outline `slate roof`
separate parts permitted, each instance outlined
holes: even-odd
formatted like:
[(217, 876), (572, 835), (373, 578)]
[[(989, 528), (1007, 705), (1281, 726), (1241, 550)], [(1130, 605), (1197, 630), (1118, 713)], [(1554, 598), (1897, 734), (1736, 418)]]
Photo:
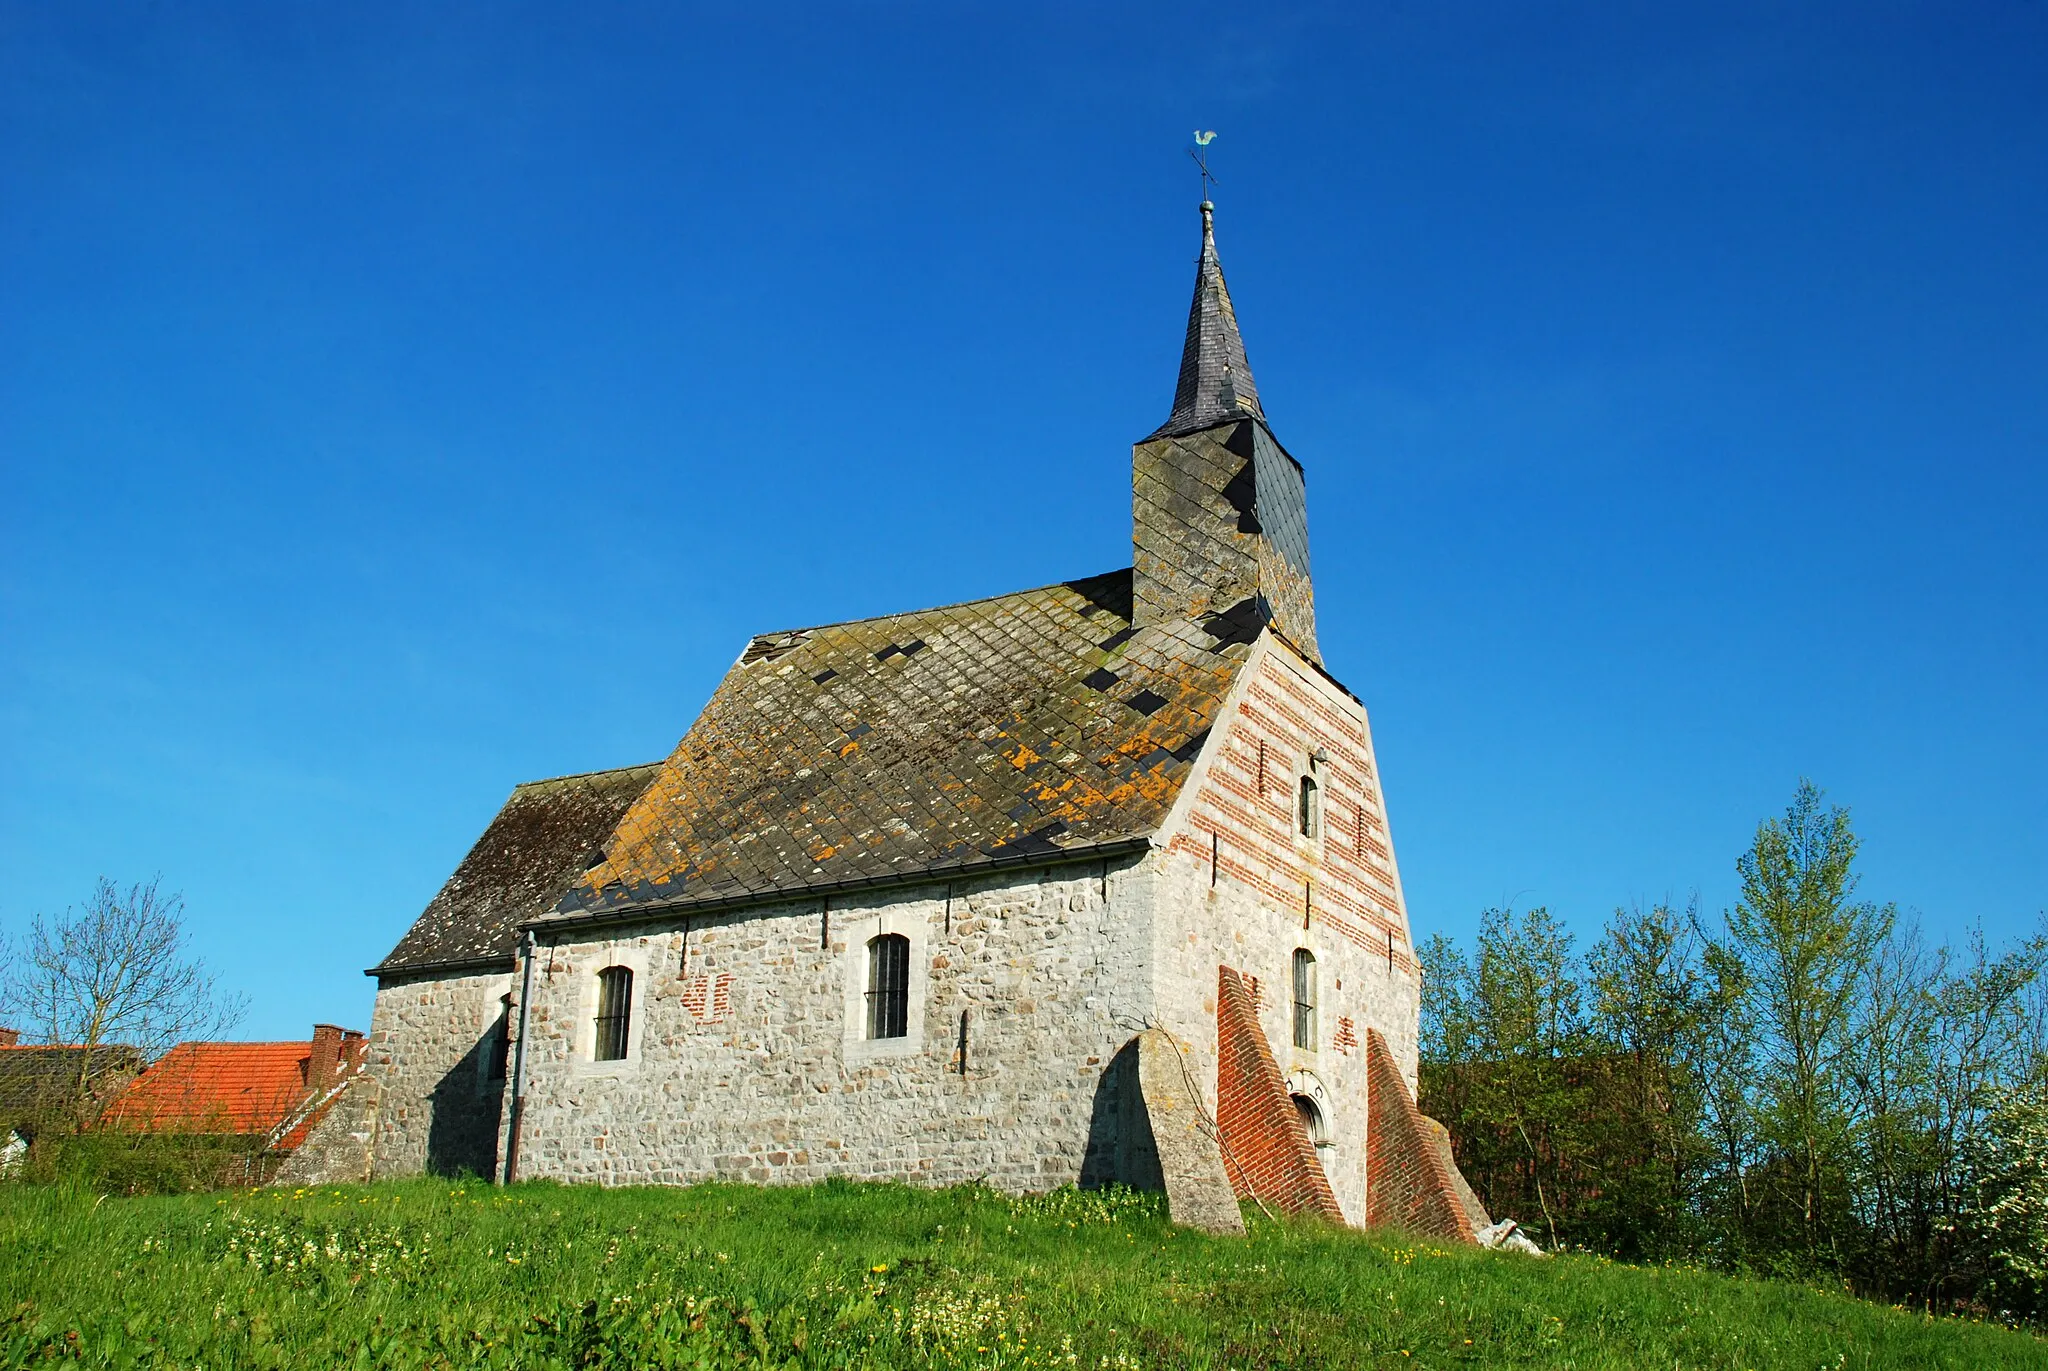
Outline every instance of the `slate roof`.
[(1218, 256), (1213, 231), (1213, 204), (1202, 202), (1203, 238), (1174, 401), (1168, 420), (1149, 437), (1175, 436), (1248, 417), (1265, 418)]
[(1090, 578), (918, 612), (759, 636), (752, 641), (658, 775), (620, 820), (605, 859), (573, 881), (555, 917), (653, 905), (692, 904), (955, 871), (1144, 839), (1164, 821), (1249, 651), (1249, 637), (1221, 621), (1211, 630), (1184, 619), (1134, 629), (1129, 569)]
[[(1142, 627), (1133, 621), (1132, 570), (916, 612), (754, 637), (665, 763), (521, 786), (414, 927), (374, 974), (512, 963), (519, 927), (799, 896), (879, 883), (926, 879), (1143, 845), (1165, 820), (1258, 634), (1272, 618), (1254, 574), (1228, 610), (1193, 602), (1163, 615), (1149, 599)], [(1173, 412), (1157, 434), (1179, 440), (1229, 422), (1264, 418), (1214, 244), (1212, 205), (1203, 202), (1203, 239)], [(1282, 538), (1273, 553), (1306, 592), (1306, 553)], [(1229, 569), (1215, 557), (1179, 569), (1212, 585)], [(1297, 464), (1292, 482), (1262, 481), (1259, 508), (1301, 487)], [(1202, 497), (1173, 517), (1211, 518)]]
[(7, 1132), (20, 1128), (29, 1131), (38, 1120), (62, 1109), (75, 1100), (83, 1069), (88, 1095), (107, 1090), (110, 1082), (124, 1079), (142, 1068), (141, 1054), (133, 1046), (109, 1045), (96, 1048), (63, 1045), (0, 1047), (0, 1142)]
[(551, 909), (596, 853), (629, 806), (662, 768), (659, 763), (533, 781), (517, 786), (472, 849), (392, 952), (370, 974), (513, 961), (520, 924)]

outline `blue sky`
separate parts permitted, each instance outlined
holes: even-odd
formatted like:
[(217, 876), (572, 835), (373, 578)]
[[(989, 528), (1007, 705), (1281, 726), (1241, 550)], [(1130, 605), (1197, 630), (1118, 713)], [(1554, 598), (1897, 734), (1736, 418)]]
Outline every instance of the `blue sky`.
[(965, 599), (1127, 564), (1129, 449), (1168, 409), (1199, 229), (1188, 131), (1214, 127), (1219, 241), (1268, 415), (1307, 470), (1319, 618), (1328, 663), (1369, 705), (1416, 930), (1468, 934), (1486, 905), (1547, 903), (1589, 937), (1617, 902), (1734, 896), (1734, 856), (1805, 774), (1855, 813), (1867, 895), (1915, 908), (1932, 934), (2018, 936), (2048, 903), (2048, 577), (2042, 557), (2048, 413), (2048, 12), (2041, 4), (1115, 6), (56, 6), (0, 1), (0, 21), (0, 925), (82, 899), (99, 874), (182, 889), (197, 949), (250, 1002), (249, 1036), (301, 1037), (315, 1018), (367, 1026), (371, 964), (391, 947), (517, 781), (665, 755), (750, 633)]

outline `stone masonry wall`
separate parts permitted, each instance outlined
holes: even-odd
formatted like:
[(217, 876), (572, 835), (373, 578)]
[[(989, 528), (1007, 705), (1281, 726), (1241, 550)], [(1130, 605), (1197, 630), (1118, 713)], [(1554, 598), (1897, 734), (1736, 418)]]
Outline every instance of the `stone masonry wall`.
[[(1147, 866), (1129, 858), (1123, 866), (1078, 865), (873, 896), (787, 904), (607, 931), (605, 937), (541, 947), (537, 965), (519, 1175), (607, 1183), (690, 1183), (714, 1178), (790, 1184), (843, 1175), (942, 1184), (983, 1179), (1014, 1192), (1116, 1178), (1123, 1118), (1140, 1094), (1112, 1063), (1135, 1069), (1135, 1053), (1121, 1051), (1150, 1018), (1151, 880)], [(872, 1042), (863, 1036), (868, 938), (898, 932), (911, 940), (910, 1037)], [(632, 970), (635, 990), (626, 1060), (592, 1061), (597, 973), (612, 964)]]
[[(1271, 635), (1263, 640), (1159, 843), (1157, 989), (1160, 1023), (1189, 1044), (1205, 1089), (1214, 1088), (1217, 967), (1239, 972), (1291, 1092), (1312, 1098), (1325, 1123), (1317, 1155), (1348, 1222), (1363, 1225), (1367, 1214), (1368, 1073), (1364, 1047), (1368, 1028), (1381, 1031), (1411, 1090), (1415, 1079), (1420, 989), (1364, 708)], [(1318, 1002), (1313, 1046), (1293, 1046), (1292, 958), (1299, 947), (1316, 957)], [(1297, 831), (1298, 782), (1318, 749), (1317, 777), (1322, 813), (1317, 838), (1303, 841)]]
[(376, 1177), (472, 1172), (486, 1178), (495, 1176), (499, 1151), (499, 1121), (504, 1090), (492, 1071), (500, 1015), (513, 985), (510, 972), (395, 979), (381, 984), (375, 1000), (365, 1073), (379, 1084), (374, 1170)]
[(276, 1187), (363, 1183), (372, 1177), (376, 1136), (376, 1120), (380, 1089), (375, 1078), (364, 1071), (349, 1079), (301, 1144), (285, 1160), (270, 1182)]

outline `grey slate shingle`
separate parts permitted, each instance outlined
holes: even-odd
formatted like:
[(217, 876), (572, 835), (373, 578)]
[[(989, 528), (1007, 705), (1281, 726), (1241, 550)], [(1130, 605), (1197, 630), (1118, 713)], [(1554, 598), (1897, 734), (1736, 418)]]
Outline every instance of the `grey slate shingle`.
[[(968, 869), (1017, 854), (1068, 851), (1146, 837), (1164, 820), (1200, 746), (1189, 743), (1211, 727), (1249, 650), (1243, 642), (1221, 642), (1188, 624), (1132, 629), (1129, 570), (969, 603), (758, 638), (730, 671), (656, 778), (621, 819), (604, 862), (572, 879), (556, 913), (783, 894), (859, 881)], [(1115, 691), (1098, 688), (1111, 656), (1099, 644), (1116, 640)], [(912, 642), (925, 644), (916, 654), (882, 653)]]
[(519, 924), (551, 909), (612, 832), (621, 816), (660, 770), (660, 764), (643, 765), (528, 782), (517, 786), (480, 838), (407, 933), (373, 973), (389, 974), (471, 963), (513, 960)]

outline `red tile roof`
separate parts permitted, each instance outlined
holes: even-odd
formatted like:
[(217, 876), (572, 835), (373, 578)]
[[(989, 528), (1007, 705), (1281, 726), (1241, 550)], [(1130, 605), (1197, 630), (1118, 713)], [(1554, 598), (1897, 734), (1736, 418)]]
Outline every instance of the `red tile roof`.
[(366, 1042), (361, 1032), (319, 1023), (310, 1042), (258, 1043), (181, 1043), (130, 1084), (102, 1116), (108, 1125), (147, 1131), (262, 1137), (265, 1150), (289, 1151), (300, 1144), (329, 1107), (340, 1086), (361, 1070)]
[(308, 1097), (307, 1069), (312, 1051), (309, 1042), (266, 1043), (180, 1043), (139, 1077), (105, 1113), (106, 1123), (148, 1131), (246, 1135), (267, 1134), (293, 1114)]

